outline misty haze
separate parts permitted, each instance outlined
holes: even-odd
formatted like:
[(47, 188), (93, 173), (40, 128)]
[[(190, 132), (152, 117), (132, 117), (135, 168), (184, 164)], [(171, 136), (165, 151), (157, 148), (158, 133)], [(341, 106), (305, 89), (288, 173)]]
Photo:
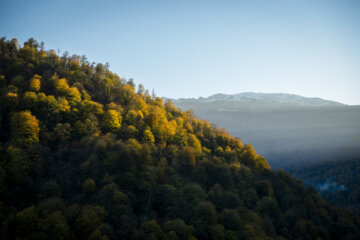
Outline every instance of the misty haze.
[(251, 143), (259, 154), (264, 155), (272, 168), (280, 168), (291, 169), (317, 161), (332, 160), (339, 158), (347, 158), (351, 156), (360, 155), (360, 106), (353, 106), (317, 98), (307, 98), (296, 95), (286, 94), (241, 93), (233, 95), (217, 94), (206, 98), (173, 100), (174, 104), (183, 110), (193, 109), (196, 115), (202, 119), (206, 119), (225, 128), (233, 135), (242, 139), (243, 143)]

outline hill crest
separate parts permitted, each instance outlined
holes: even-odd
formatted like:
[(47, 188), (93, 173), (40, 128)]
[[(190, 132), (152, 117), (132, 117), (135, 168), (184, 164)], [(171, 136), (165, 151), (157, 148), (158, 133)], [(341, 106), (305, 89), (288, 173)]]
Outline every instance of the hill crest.
[(314, 98), (304, 97), (299, 95), (286, 93), (265, 93), (245, 92), (242, 93), (234, 94), (226, 94), (220, 93), (212, 95), (206, 98), (202, 97), (196, 98), (184, 98), (174, 99), (173, 101), (178, 103), (185, 102), (199, 102), (203, 103), (222, 102), (230, 102), (245, 103), (260, 104), (267, 103), (265, 104), (286, 105), (311, 106), (315, 107), (328, 106), (348, 106), (342, 103), (330, 100), (326, 100), (321, 98)]

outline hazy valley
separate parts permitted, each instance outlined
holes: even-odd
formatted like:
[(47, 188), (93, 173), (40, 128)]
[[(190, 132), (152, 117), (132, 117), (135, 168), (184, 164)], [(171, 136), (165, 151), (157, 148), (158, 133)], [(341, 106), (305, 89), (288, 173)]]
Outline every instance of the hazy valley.
[(285, 94), (242, 93), (234, 95), (217, 94), (206, 98), (173, 100), (174, 104), (184, 110), (193, 109), (196, 116), (202, 119), (207, 119), (213, 123), (217, 123), (219, 127), (223, 127), (235, 136), (241, 138), (243, 142), (252, 144), (260, 155), (265, 156), (271, 167), (276, 168), (293, 169), (316, 161), (331, 160), (353, 156), (360, 156), (360, 106), (351, 106), (331, 101), (324, 100), (317, 98), (307, 98), (295, 95)]
[(294, 176), (303, 180), (305, 184), (315, 187), (327, 201), (355, 211), (360, 214), (360, 178), (358, 174), (360, 170), (360, 106), (352, 106), (316, 98), (305, 98), (297, 95), (285, 94), (242, 93), (234, 95), (217, 94), (207, 98), (174, 100), (175, 104), (183, 110), (193, 109), (196, 115), (203, 119), (207, 119), (225, 128), (233, 135), (239, 137), (246, 143), (252, 143), (259, 154), (264, 155), (272, 168), (283, 168), (289, 170)]

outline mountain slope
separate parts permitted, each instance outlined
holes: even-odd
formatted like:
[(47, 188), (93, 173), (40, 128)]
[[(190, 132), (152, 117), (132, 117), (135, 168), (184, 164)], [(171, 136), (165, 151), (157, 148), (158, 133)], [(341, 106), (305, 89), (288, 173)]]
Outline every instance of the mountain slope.
[(140, 84), (136, 93), (134, 83), (121, 78), (101, 64), (93, 65), (76, 55), (58, 57), (54, 51), (43, 51), (35, 40), (29, 39), (21, 48), (15, 39), (8, 41), (2, 37), (0, 41), (0, 80), (1, 112), (0, 145), (0, 236), (5, 239), (265, 239), (355, 239), (360, 237), (360, 219), (352, 214), (331, 206), (322, 199), (313, 188), (307, 188), (284, 171), (272, 171), (263, 157), (257, 154), (251, 145), (246, 145), (226, 132), (194, 117), (190, 112), (179, 111), (170, 101), (164, 103), (160, 98), (153, 98)]

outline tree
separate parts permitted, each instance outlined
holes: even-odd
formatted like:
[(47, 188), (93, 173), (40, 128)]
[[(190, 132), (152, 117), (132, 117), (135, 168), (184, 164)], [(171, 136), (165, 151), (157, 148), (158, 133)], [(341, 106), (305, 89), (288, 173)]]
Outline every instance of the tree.
[(54, 83), (55, 91), (59, 94), (65, 96), (67, 95), (69, 88), (69, 86), (67, 80), (64, 78), (60, 78), (62, 79), (54, 79)]
[(30, 111), (24, 111), (16, 113), (11, 117), (11, 119), (12, 141), (17, 145), (21, 146), (25, 146), (39, 142), (39, 134), (40, 130), (39, 126), (39, 122), (36, 118), (36, 117), (32, 115)]
[(99, 136), (101, 131), (100, 132), (98, 120), (95, 115), (91, 115), (83, 121), (78, 120), (74, 125), (74, 130), (75, 136), (77, 136), (79, 138), (85, 136)]
[(197, 137), (193, 134), (189, 134), (188, 141), (189, 146), (193, 147), (196, 151), (201, 151), (201, 143)]
[(152, 144), (155, 142), (155, 139), (150, 129), (148, 128), (146, 129), (145, 130), (143, 136), (143, 141), (147, 143)]
[(271, 183), (269, 180), (260, 180), (255, 183), (256, 189), (259, 196), (260, 197), (262, 197), (267, 196), (272, 197), (274, 193)]
[(25, 89), (27, 85), (27, 83), (24, 76), (20, 75), (18, 75), (14, 77), (11, 81), (12, 85), (13, 85), (20, 89)]
[(101, 231), (98, 229), (97, 229), (93, 231), (89, 237), (88, 240), (109, 240), (109, 239), (106, 235), (102, 235)]
[(263, 157), (258, 155), (251, 144), (246, 144), (242, 150), (239, 157), (241, 161), (247, 165), (248, 166), (258, 170), (269, 169), (271, 168)]
[(196, 165), (196, 160), (193, 148), (188, 146), (184, 146), (179, 152), (176, 159), (175, 167), (180, 170), (181, 173), (188, 174), (190, 173), (195, 169)]
[(96, 184), (94, 180), (90, 178), (86, 179), (83, 185), (83, 189), (88, 195), (92, 195), (96, 190)]
[(170, 234), (171, 232), (175, 233), (177, 239), (179, 239), (190, 240), (192, 236), (194, 230), (193, 227), (186, 225), (184, 221), (180, 219), (174, 219), (176, 220), (171, 220), (166, 222), (164, 225), (165, 230)]
[(16, 109), (17, 105), (18, 107), (19, 98), (18, 94), (16, 92), (8, 91), (2, 98), (3, 106), (7, 109), (11, 110)]
[(54, 132), (56, 137), (60, 142), (60, 144), (64, 143), (67, 140), (71, 138), (71, 125), (68, 123), (63, 123), (65, 124), (59, 123), (58, 123), (54, 129)]
[(158, 239), (159, 240), (164, 240), (166, 239), (166, 235), (163, 232), (161, 228), (156, 221), (157, 220), (151, 220), (142, 224), (141, 227), (142, 233), (140, 233), (140, 239), (144, 239), (154, 240)]
[(99, 227), (102, 223), (106, 216), (106, 212), (104, 208), (99, 206), (85, 205), (81, 208), (81, 209), (80, 213), (75, 222), (76, 233), (84, 239), (87, 239), (91, 233)]
[(275, 219), (278, 217), (279, 211), (278, 203), (274, 199), (267, 196), (265, 196), (257, 203), (257, 207), (259, 210), (259, 212), (265, 215), (267, 215), (273, 219)]
[(31, 238), (31, 236), (33, 237), (37, 236), (34, 234), (39, 231), (40, 215), (38, 209), (33, 205), (29, 207), (20, 212), (20, 211), (16, 214), (15, 219), (16, 224), (15, 226), (15, 230), (17, 234), (17, 236), (27, 237)]
[(198, 219), (207, 224), (215, 224), (217, 221), (217, 212), (215, 206), (210, 202), (200, 202), (196, 207), (196, 215)]
[(122, 119), (122, 117), (118, 111), (114, 110), (107, 110), (103, 118), (102, 122), (102, 126), (105, 132), (113, 132), (115, 133), (119, 131), (121, 127)]
[(67, 93), (68, 99), (70, 103), (72, 106), (77, 105), (75, 104), (81, 101), (81, 95), (79, 91), (76, 87), (70, 87), (69, 89), (68, 87)]
[(236, 231), (240, 230), (242, 226), (242, 222), (241, 218), (236, 210), (232, 209), (224, 209), (221, 214), (220, 219), (221, 223), (224, 225), (225, 229)]
[(0, 88), (4, 87), (6, 84), (6, 80), (4, 75), (0, 75)]
[(49, 182), (45, 182), (40, 192), (39, 196), (42, 200), (43, 199), (51, 197), (61, 197), (62, 195), (61, 189), (57, 182), (53, 181), (47, 181)]
[(38, 92), (40, 90), (41, 84), (41, 76), (36, 74), (35, 74), (30, 81), (30, 91)]
[(144, 93), (145, 89), (143, 85), (141, 84), (138, 85), (138, 89), (137, 93), (141, 95), (142, 94)]

